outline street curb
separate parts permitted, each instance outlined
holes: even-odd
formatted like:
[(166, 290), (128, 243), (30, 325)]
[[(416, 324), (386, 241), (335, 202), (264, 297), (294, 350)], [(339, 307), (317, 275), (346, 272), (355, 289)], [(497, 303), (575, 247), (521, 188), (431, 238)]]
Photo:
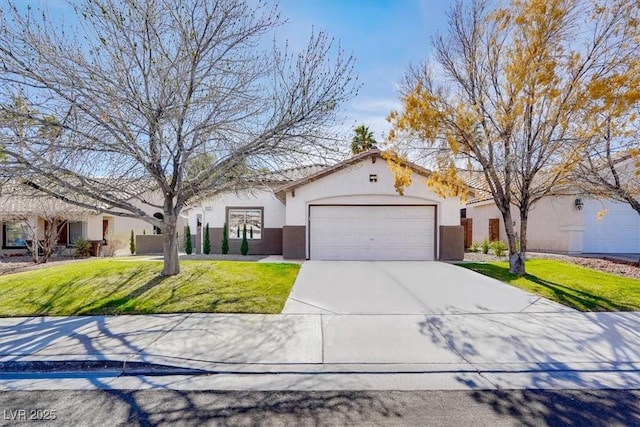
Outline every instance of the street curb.
[(62, 361), (50, 360), (48, 361), (18, 361), (0, 362), (0, 373), (3, 376), (10, 376), (30, 374), (61, 374), (98, 373), (104, 374), (107, 376), (151, 376), (184, 375), (204, 375), (210, 373), (200, 369), (186, 368), (157, 364), (141, 362), (128, 362), (124, 360), (70, 360)]
[(640, 363), (634, 362), (600, 363), (575, 363), (559, 365), (542, 363), (538, 364), (524, 363), (487, 363), (467, 364), (463, 363), (421, 364), (364, 364), (360, 363), (314, 364), (277, 364), (199, 363), (197, 367), (182, 367), (171, 364), (170, 358), (156, 357), (156, 363), (121, 360), (54, 360), (14, 361), (0, 362), (0, 373), (3, 377), (39, 374), (68, 374), (79, 375), (83, 373), (98, 373), (104, 376), (161, 376), (184, 375), (376, 375), (399, 374), (446, 374), (461, 373), (497, 374), (580, 373), (626, 373), (640, 372)]

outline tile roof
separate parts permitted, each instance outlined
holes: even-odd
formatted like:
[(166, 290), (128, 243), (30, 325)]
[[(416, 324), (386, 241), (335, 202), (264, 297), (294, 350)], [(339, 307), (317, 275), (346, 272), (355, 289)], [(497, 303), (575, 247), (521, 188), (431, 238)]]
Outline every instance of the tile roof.
[(321, 164), (312, 164), (310, 165), (305, 165), (281, 170), (264, 172), (251, 177), (249, 180), (253, 182), (259, 182), (279, 184), (284, 184), (302, 179), (320, 172), (326, 169), (329, 166)]
[(467, 204), (471, 204), (478, 203), (489, 200), (492, 200), (492, 195), (490, 189), (482, 171), (463, 171), (459, 173), (462, 180), (468, 187), (474, 195), (467, 201)]
[(30, 188), (12, 183), (5, 184), (0, 189), (0, 219), (24, 219), (35, 214), (41, 216), (54, 217), (58, 216), (68, 219), (75, 219), (84, 218), (96, 214), (96, 211), (85, 209), (63, 201), (50, 196), (44, 195)]
[[(462, 179), (474, 194), (474, 197), (467, 201), (466, 205), (470, 205), (487, 201), (493, 200), (493, 195), (482, 171), (473, 171), (469, 172), (465, 171), (461, 173)], [(571, 195), (576, 193), (576, 190), (571, 183), (557, 184), (554, 187), (554, 191), (549, 193), (548, 195)], [(539, 172), (534, 179), (534, 183), (541, 183), (545, 176), (543, 172)], [(515, 180), (513, 184), (515, 185)]]

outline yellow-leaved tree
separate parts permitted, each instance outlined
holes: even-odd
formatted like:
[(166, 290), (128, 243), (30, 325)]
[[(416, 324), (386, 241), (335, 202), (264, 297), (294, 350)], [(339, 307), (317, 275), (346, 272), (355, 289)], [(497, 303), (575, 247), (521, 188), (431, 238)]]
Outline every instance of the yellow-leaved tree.
[(457, 2), (449, 12), (448, 32), (433, 39), (433, 62), (426, 61), (419, 67), (410, 69), (401, 95), (402, 109), (390, 113), (389, 119), (393, 126), (389, 139), (400, 148), (406, 140), (419, 141), (419, 147), (430, 156), (437, 166), (429, 183), (441, 191), (457, 187), (469, 168), (482, 176), (485, 187), (501, 213), (509, 246), (510, 272), (525, 275), (525, 255), (527, 248), (527, 220), (531, 208), (542, 197), (567, 190), (571, 186), (570, 175), (593, 140), (592, 123), (584, 120), (603, 96), (595, 88), (609, 86), (619, 74), (638, 72), (625, 64), (638, 59), (638, 1), (616, 0), (598, 2), (589, 0), (514, 0), (494, 8), (495, 2), (477, 0), (470, 2)]

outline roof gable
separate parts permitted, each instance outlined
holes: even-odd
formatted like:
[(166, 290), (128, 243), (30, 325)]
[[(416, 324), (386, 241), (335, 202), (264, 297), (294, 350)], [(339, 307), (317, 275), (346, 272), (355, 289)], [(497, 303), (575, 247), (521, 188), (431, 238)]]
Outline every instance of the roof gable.
[[(276, 189), (275, 193), (279, 199), (284, 199), (286, 192), (293, 190), (297, 188), (318, 180), (337, 172), (357, 163), (370, 158), (374, 163), (379, 159), (386, 161), (382, 156), (382, 152), (378, 149), (371, 149), (329, 167), (327, 167), (315, 173), (310, 175), (286, 184)], [(401, 165), (409, 168), (417, 174), (427, 177), (431, 174), (431, 171), (414, 163), (404, 160), (400, 160)]]

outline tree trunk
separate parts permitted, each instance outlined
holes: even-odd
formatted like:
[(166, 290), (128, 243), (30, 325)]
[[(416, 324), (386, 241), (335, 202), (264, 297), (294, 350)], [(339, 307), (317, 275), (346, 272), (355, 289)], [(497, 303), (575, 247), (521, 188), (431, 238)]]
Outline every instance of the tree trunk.
[(524, 253), (520, 251), (516, 251), (512, 254), (510, 250), (509, 262), (510, 266), (510, 273), (514, 274), (518, 276), (523, 276), (526, 274), (525, 265), (525, 260)]
[(510, 255), (510, 272), (519, 276), (524, 276), (526, 272), (525, 264), (527, 247), (526, 243), (528, 216), (528, 208), (520, 210), (520, 232), (516, 253)]
[(37, 228), (31, 233), (33, 234), (32, 239), (31, 247), (33, 262), (37, 264), (41, 263), (40, 262), (39, 255), (39, 246), (38, 239)]
[(521, 245), (519, 249), (517, 244), (522, 242), (522, 236), (520, 236), (520, 242), (517, 242), (517, 235), (515, 231), (509, 204), (505, 209), (504, 205), (501, 210), (505, 226), (505, 231), (507, 235), (507, 240), (509, 251), (509, 263), (510, 267), (509, 269), (510, 273), (520, 276), (526, 275), (524, 253)]
[(176, 234), (177, 220), (176, 215), (174, 215), (173, 200), (165, 200), (165, 206), (163, 222), (164, 228), (162, 231), (164, 235), (164, 242), (163, 246), (164, 262), (162, 273), (163, 276), (170, 276), (179, 274), (180, 270), (179, 264), (178, 249)]

